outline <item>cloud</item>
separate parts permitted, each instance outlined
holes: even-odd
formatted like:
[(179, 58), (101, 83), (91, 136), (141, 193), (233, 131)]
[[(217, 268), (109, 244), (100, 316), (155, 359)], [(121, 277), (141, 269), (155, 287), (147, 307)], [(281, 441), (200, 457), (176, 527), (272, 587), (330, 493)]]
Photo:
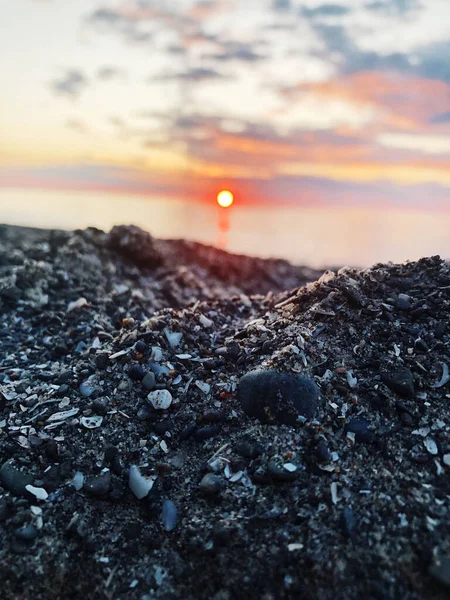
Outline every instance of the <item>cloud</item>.
[(366, 4), (366, 9), (377, 12), (390, 12), (405, 13), (410, 11), (421, 7), (421, 2), (418, 0), (386, 0), (382, 1), (379, 0)]
[(105, 66), (98, 69), (97, 74), (97, 78), (101, 80), (106, 81), (116, 78), (118, 78), (122, 77), (123, 73), (121, 70), (111, 66)]
[(445, 112), (434, 116), (429, 120), (430, 123), (439, 124), (441, 124), (450, 123), (450, 110), (449, 112)]
[(75, 98), (87, 87), (88, 81), (84, 74), (80, 71), (75, 69), (70, 69), (60, 79), (54, 80), (51, 84), (52, 89), (57, 93), (60, 94)]
[(416, 54), (419, 61), (417, 69), (422, 75), (430, 79), (437, 79), (450, 82), (450, 62), (449, 58), (450, 54), (450, 41), (448, 41), (428, 45)]
[(291, 0), (273, 0), (272, 6), (273, 10), (278, 11), (287, 11), (291, 9), (292, 5)]
[(232, 41), (234, 42), (221, 42), (222, 49), (221, 52), (212, 54), (205, 55), (205, 58), (209, 58), (221, 62), (239, 61), (251, 63), (261, 61), (267, 57), (256, 52), (255, 52), (250, 44)]
[(106, 8), (101, 8), (92, 12), (85, 20), (88, 25), (96, 27), (100, 30), (106, 32), (111, 32), (119, 34), (124, 37), (126, 41), (134, 43), (145, 43), (149, 42), (153, 39), (153, 35), (150, 31), (142, 30), (139, 24), (139, 19), (135, 17), (132, 13), (128, 13), (123, 11)]
[(304, 17), (308, 18), (323, 17), (338, 17), (346, 15), (350, 13), (351, 9), (346, 6), (339, 4), (323, 4), (313, 8), (303, 7), (301, 9), (301, 13)]
[(165, 73), (152, 77), (150, 81), (158, 81), (162, 82), (171, 81), (182, 81), (201, 82), (225, 78), (226, 76), (213, 69), (201, 67), (195, 67), (182, 72), (172, 73)]
[(68, 119), (66, 122), (66, 126), (70, 129), (71, 129), (79, 133), (85, 133), (88, 131), (88, 127), (86, 125), (83, 120), (77, 119)]

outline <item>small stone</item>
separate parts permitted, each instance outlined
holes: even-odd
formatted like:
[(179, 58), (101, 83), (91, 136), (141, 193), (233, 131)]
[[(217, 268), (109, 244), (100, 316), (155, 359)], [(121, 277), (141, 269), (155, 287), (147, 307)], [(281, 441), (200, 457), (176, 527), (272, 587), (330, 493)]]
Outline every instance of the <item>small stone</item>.
[(177, 524), (177, 509), (174, 503), (170, 500), (166, 499), (163, 504), (162, 513), (162, 519), (163, 527), (165, 531), (169, 532), (174, 530)]
[(429, 568), (429, 574), (440, 583), (445, 586), (450, 588), (450, 556), (442, 555), (439, 554), (434, 556), (433, 560)]
[(163, 420), (157, 423), (153, 424), (153, 430), (157, 435), (161, 436), (163, 435), (167, 432), (172, 430), (174, 426), (173, 420), (169, 419), (163, 419)]
[(434, 456), (438, 454), (438, 448), (436, 442), (431, 438), (426, 438), (424, 441), (424, 445), (426, 449), (430, 454)]
[(84, 489), (86, 493), (95, 496), (102, 496), (108, 493), (110, 488), (111, 480), (111, 475), (109, 470), (106, 470), (99, 475), (89, 477), (84, 485)]
[(403, 293), (400, 293), (397, 298), (395, 305), (399, 310), (408, 311), (411, 307), (411, 297)]
[(15, 530), (15, 536), (19, 541), (24, 542), (32, 542), (38, 536), (38, 532), (37, 528), (33, 525), (28, 525)]
[(354, 438), (356, 442), (367, 443), (371, 443), (375, 441), (376, 437), (370, 429), (370, 425), (368, 421), (362, 417), (352, 417), (346, 425), (343, 432), (354, 434)]
[(412, 372), (407, 368), (401, 367), (389, 373), (382, 373), (381, 378), (383, 382), (390, 389), (405, 398), (410, 399), (414, 397), (415, 390), (414, 389), (414, 378)]
[(11, 461), (7, 461), (2, 466), (0, 470), (0, 480), (4, 487), (16, 495), (27, 495), (26, 486), (32, 484), (34, 479), (32, 475), (20, 471)]
[(293, 471), (286, 470), (283, 466), (279, 466), (275, 461), (269, 461), (267, 468), (269, 474), (274, 480), (283, 482), (286, 481), (294, 481), (297, 477), (297, 470)]
[(308, 377), (289, 373), (282, 373), (272, 370), (257, 370), (246, 374), (239, 381), (237, 396), (243, 410), (247, 415), (255, 418), (264, 423), (295, 424), (300, 416), (311, 420), (315, 413), (319, 400), (319, 391), (314, 381)]
[(330, 463), (332, 460), (332, 456), (330, 451), (325, 440), (324, 439), (320, 439), (317, 444), (315, 450), (315, 458), (318, 463)]
[(169, 408), (172, 402), (172, 397), (171, 393), (167, 390), (163, 389), (164, 390), (156, 390), (148, 394), (147, 398), (148, 402), (152, 405), (155, 410), (165, 410)]
[(443, 461), (445, 465), (450, 467), (450, 454), (447, 454), (443, 455)]
[(91, 407), (94, 413), (98, 415), (104, 416), (107, 414), (108, 410), (108, 401), (104, 399), (96, 399), (92, 402)]
[(147, 348), (147, 344), (144, 342), (140, 340), (136, 342), (135, 347), (135, 351), (140, 354), (144, 354), (145, 353)]
[(72, 480), (72, 485), (76, 491), (80, 491), (83, 487), (84, 483), (84, 476), (82, 472), (78, 471), (77, 471), (74, 476)]
[(86, 381), (80, 384), (79, 389), (80, 392), (83, 397), (88, 398), (95, 392), (95, 388)]
[(355, 533), (356, 527), (356, 520), (354, 516), (353, 510), (349, 507), (345, 507), (342, 512), (340, 521), (343, 532), (348, 538), (353, 538)]
[(142, 381), (146, 374), (142, 366), (138, 364), (133, 364), (128, 370), (127, 375), (133, 380), (138, 381)]
[(235, 448), (236, 453), (240, 456), (251, 460), (255, 459), (263, 453), (264, 449), (263, 445), (256, 440), (250, 437), (243, 437), (237, 441)]
[(98, 355), (97, 353), (95, 360), (97, 368), (101, 370), (105, 370), (107, 367), (109, 362), (109, 358), (107, 354), (103, 353), (99, 353)]
[(202, 493), (206, 495), (215, 495), (221, 492), (224, 487), (224, 482), (222, 478), (218, 476), (211, 473), (209, 473), (204, 476), (200, 482), (199, 486)]
[(212, 425), (208, 426), (202, 427), (195, 432), (194, 437), (197, 442), (202, 442), (215, 436), (220, 432), (220, 426), (216, 425)]
[(208, 423), (218, 423), (222, 422), (226, 419), (226, 415), (223, 411), (216, 409), (211, 409), (206, 411), (205, 411), (202, 416), (202, 421)]
[(149, 372), (147, 373), (146, 373), (141, 382), (141, 383), (145, 390), (151, 391), (153, 390), (155, 386), (156, 380), (155, 374), (153, 372)]

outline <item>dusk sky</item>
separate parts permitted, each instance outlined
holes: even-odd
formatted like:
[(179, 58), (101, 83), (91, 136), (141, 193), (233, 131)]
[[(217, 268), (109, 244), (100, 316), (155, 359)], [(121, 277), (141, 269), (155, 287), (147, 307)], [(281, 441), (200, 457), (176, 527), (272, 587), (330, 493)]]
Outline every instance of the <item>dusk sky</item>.
[(389, 203), (399, 206), (450, 207), (450, 0), (350, 0), (329, 4), (314, 0), (163, 0), (16, 0), (0, 3), (0, 82), (0, 183), (1, 187), (125, 192), (206, 201), (223, 186), (232, 189), (242, 204)]

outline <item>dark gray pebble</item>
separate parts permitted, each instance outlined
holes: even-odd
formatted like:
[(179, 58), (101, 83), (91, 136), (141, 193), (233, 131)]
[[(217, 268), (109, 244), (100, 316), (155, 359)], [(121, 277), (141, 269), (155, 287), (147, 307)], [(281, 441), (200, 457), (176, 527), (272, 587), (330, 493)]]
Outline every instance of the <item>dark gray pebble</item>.
[(192, 436), (197, 427), (195, 423), (192, 423), (188, 425), (181, 431), (179, 436), (180, 440), (185, 440)]
[(354, 433), (356, 442), (367, 443), (371, 443), (375, 441), (376, 437), (370, 429), (370, 425), (368, 421), (362, 417), (356, 417), (351, 418), (345, 426), (344, 431), (345, 433), (349, 432)]
[(110, 488), (111, 480), (111, 476), (109, 471), (106, 471), (98, 475), (89, 477), (84, 485), (84, 491), (88, 494), (94, 496), (102, 496), (108, 493)]
[(211, 473), (209, 473), (204, 476), (200, 482), (199, 487), (202, 493), (206, 495), (215, 495), (221, 492), (224, 487), (224, 482), (222, 478), (218, 476)]
[(144, 388), (148, 391), (152, 391), (153, 390), (155, 386), (156, 380), (155, 374), (152, 372), (147, 372), (142, 379), (141, 383)]
[(71, 370), (67, 370), (61, 373), (60, 373), (55, 382), (59, 385), (66, 384), (72, 381), (73, 381), (73, 373)]
[(250, 437), (243, 437), (236, 442), (235, 449), (236, 453), (240, 456), (244, 458), (250, 459), (254, 459), (261, 455), (264, 451), (263, 445), (256, 440)]
[(218, 423), (222, 422), (226, 419), (226, 415), (223, 411), (216, 409), (211, 409), (204, 412), (201, 418), (202, 422), (209, 423)]
[(274, 370), (258, 370), (246, 374), (239, 381), (237, 396), (243, 410), (246, 414), (259, 420), (264, 423), (295, 424), (299, 416), (309, 419), (313, 418), (319, 402), (319, 391), (314, 381), (308, 377), (289, 373), (281, 373)]
[(28, 525), (15, 530), (15, 537), (19, 540), (23, 542), (31, 542), (38, 536), (38, 531), (36, 527), (32, 525)]
[(162, 521), (163, 527), (165, 531), (169, 532), (174, 530), (177, 524), (177, 509), (174, 503), (170, 500), (166, 499), (163, 503), (162, 512)]
[(434, 557), (432, 562), (429, 568), (429, 573), (433, 578), (446, 587), (450, 588), (450, 556), (442, 555), (438, 555)]
[(138, 410), (137, 414), (137, 418), (142, 421), (148, 420), (154, 416), (154, 412), (149, 405), (142, 405)]
[(401, 367), (393, 371), (381, 374), (381, 378), (383, 382), (388, 388), (402, 396), (402, 397), (410, 399), (414, 397), (414, 378), (412, 372), (407, 368)]
[(103, 353), (99, 353), (101, 354), (97, 354), (95, 359), (96, 365), (98, 369), (103, 370), (107, 367), (109, 362), (109, 358), (107, 354)]
[(349, 538), (353, 538), (355, 534), (356, 528), (356, 520), (353, 511), (350, 507), (345, 507), (341, 515), (340, 523), (344, 534)]
[(108, 410), (108, 401), (105, 399), (96, 399), (92, 402), (91, 407), (92, 409), (95, 414), (103, 416), (107, 414)]
[(174, 424), (172, 420), (167, 418), (157, 423), (153, 424), (153, 430), (156, 434), (161, 436), (165, 434), (167, 432), (173, 430)]
[(137, 364), (133, 364), (128, 370), (127, 372), (129, 377), (133, 380), (138, 381), (142, 381), (146, 374), (144, 370), (141, 365)]
[(194, 438), (198, 442), (202, 442), (215, 436), (220, 432), (220, 426), (216, 425), (212, 425), (208, 426), (202, 427), (195, 431)]
[(330, 463), (332, 459), (332, 456), (330, 451), (325, 440), (324, 439), (320, 439), (317, 444), (315, 450), (315, 458), (318, 463)]
[(0, 470), (0, 481), (4, 487), (16, 495), (28, 495), (26, 488), (26, 486), (32, 484), (34, 479), (32, 475), (22, 472), (16, 467), (15, 467), (11, 461), (7, 461), (2, 466)]
[(141, 341), (137, 341), (135, 345), (135, 350), (137, 353), (144, 354), (147, 348), (147, 344), (144, 342), (140, 340)]
[(6, 520), (9, 514), (9, 507), (7, 502), (5, 498), (0, 498), (0, 522), (2, 522)]
[(275, 461), (269, 461), (267, 468), (268, 473), (274, 480), (279, 481), (294, 481), (297, 477), (298, 471), (291, 472), (283, 468), (283, 466), (279, 466)]

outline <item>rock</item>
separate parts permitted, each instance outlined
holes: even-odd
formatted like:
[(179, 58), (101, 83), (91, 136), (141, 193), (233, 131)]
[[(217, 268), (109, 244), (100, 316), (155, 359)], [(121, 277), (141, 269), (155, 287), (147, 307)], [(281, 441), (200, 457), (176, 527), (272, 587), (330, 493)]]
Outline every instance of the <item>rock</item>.
[(156, 390), (148, 394), (147, 398), (148, 402), (152, 405), (155, 410), (165, 410), (169, 408), (172, 402), (172, 397), (171, 393), (167, 390), (163, 389), (164, 390)]
[(301, 375), (294, 375), (290, 373), (282, 373), (272, 370), (257, 370), (246, 374), (239, 381), (237, 396), (244, 412), (249, 416), (256, 418), (264, 423), (295, 424), (299, 416), (312, 419), (318, 406), (319, 398), (319, 391), (314, 381), (308, 377)]
[(163, 419), (163, 420), (157, 423), (153, 424), (153, 430), (157, 435), (161, 436), (165, 434), (167, 432), (173, 430), (174, 424), (172, 420), (170, 419)]
[(194, 438), (197, 442), (202, 442), (215, 436), (220, 432), (220, 426), (216, 425), (212, 425), (208, 426), (202, 427), (195, 431)]
[(224, 480), (220, 477), (211, 473), (209, 473), (204, 476), (200, 482), (199, 487), (202, 493), (209, 496), (215, 495), (220, 493), (224, 487)]
[(174, 530), (177, 524), (177, 509), (174, 503), (170, 500), (166, 499), (163, 503), (162, 514), (162, 522), (164, 530), (168, 532)]
[(0, 480), (3, 486), (17, 496), (23, 495), (27, 497), (28, 493), (25, 486), (33, 484), (34, 477), (30, 474), (24, 473), (14, 466), (13, 462), (10, 460), (3, 464), (0, 470)]
[(92, 402), (91, 407), (94, 413), (98, 415), (104, 416), (107, 414), (108, 410), (108, 401), (105, 399), (96, 399)]
[(143, 341), (139, 340), (141, 341), (137, 341), (134, 348), (136, 352), (140, 354), (144, 354), (146, 352), (147, 348), (147, 344)]
[(38, 532), (37, 528), (33, 525), (28, 525), (15, 530), (15, 536), (19, 541), (24, 542), (32, 542), (38, 536)]
[(150, 267), (156, 267), (162, 263), (162, 257), (160, 253), (157, 249), (153, 238), (149, 233), (136, 226), (124, 225), (114, 226), (108, 235), (106, 243), (109, 247), (138, 265)]
[(156, 380), (155, 374), (152, 372), (147, 372), (142, 379), (141, 383), (144, 388), (145, 389), (149, 391), (153, 390), (155, 386)]
[(450, 588), (450, 556), (446, 555), (438, 554), (433, 557), (433, 560), (429, 568), (429, 574), (440, 583), (446, 587)]
[(111, 480), (111, 475), (109, 470), (104, 470), (100, 475), (92, 476), (88, 477), (84, 485), (84, 489), (87, 494), (94, 496), (102, 496), (108, 493), (110, 488)]
[(320, 439), (317, 444), (315, 450), (315, 460), (319, 463), (330, 463), (332, 459), (332, 456), (330, 451), (325, 440), (324, 439)]
[(108, 355), (104, 353), (99, 353), (101, 354), (97, 354), (95, 360), (97, 368), (101, 370), (105, 370), (107, 368), (109, 361), (109, 359)]
[(410, 309), (411, 307), (411, 297), (403, 293), (400, 293), (397, 298), (395, 304), (396, 308), (400, 310), (406, 311)]
[(375, 441), (376, 437), (370, 429), (370, 425), (368, 421), (362, 417), (356, 416), (351, 418), (345, 426), (344, 431), (345, 433), (349, 432), (355, 434), (355, 442), (367, 443), (371, 443)]
[(138, 364), (134, 364), (128, 369), (127, 373), (129, 377), (133, 380), (138, 381), (142, 381), (146, 374), (142, 366)]
[(211, 409), (204, 412), (201, 418), (202, 422), (211, 423), (218, 423), (222, 422), (226, 419), (226, 415), (223, 411), (216, 409)]
[(341, 515), (340, 523), (344, 534), (349, 538), (353, 538), (355, 533), (356, 527), (356, 520), (354, 516), (353, 510), (349, 507), (345, 507)]
[(80, 392), (83, 397), (88, 398), (94, 394), (95, 390), (95, 388), (87, 381), (80, 383), (79, 390)]
[(288, 469), (284, 468), (284, 466), (280, 466), (274, 461), (269, 461), (267, 466), (267, 470), (270, 475), (274, 480), (279, 481), (293, 481), (297, 478), (298, 472), (296, 469), (295, 471)]
[(415, 393), (414, 386), (414, 378), (412, 372), (407, 368), (401, 367), (389, 373), (382, 373), (381, 378), (383, 382), (390, 389), (405, 398), (409, 399), (413, 398)]
[(244, 458), (251, 459), (255, 459), (259, 456), (264, 452), (264, 447), (256, 440), (250, 437), (243, 437), (239, 439), (235, 446), (235, 450), (238, 455)]
[(36, 487), (32, 485), (26, 485), (26, 490), (31, 494), (38, 500), (45, 500), (48, 498), (48, 494), (46, 490), (45, 489), (40, 487)]

